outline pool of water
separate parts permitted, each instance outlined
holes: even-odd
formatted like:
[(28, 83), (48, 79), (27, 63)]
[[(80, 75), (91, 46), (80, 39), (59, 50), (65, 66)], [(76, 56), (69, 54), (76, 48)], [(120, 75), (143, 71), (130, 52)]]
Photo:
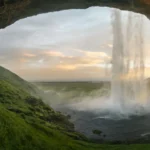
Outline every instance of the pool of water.
[[(150, 114), (139, 116), (131, 116), (127, 118), (121, 118), (123, 119), (113, 116), (115, 117), (109, 117), (109, 115), (105, 114), (99, 114), (91, 112), (85, 111), (78, 111), (72, 110), (65, 106), (57, 108), (57, 109), (65, 114), (69, 114), (71, 116), (71, 120), (75, 125), (75, 129), (80, 132), (84, 134), (88, 137), (92, 139), (100, 139), (114, 141), (133, 141), (139, 139), (149, 139), (150, 135)], [(101, 135), (97, 135), (93, 134), (93, 130), (98, 130), (102, 131), (102, 134)]]

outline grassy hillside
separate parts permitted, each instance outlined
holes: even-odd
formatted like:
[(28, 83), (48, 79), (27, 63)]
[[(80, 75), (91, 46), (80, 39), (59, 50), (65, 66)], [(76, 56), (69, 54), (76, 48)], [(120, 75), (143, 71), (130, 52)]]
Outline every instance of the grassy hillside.
[(23, 80), (14, 74), (3, 68), (0, 68), (0, 150), (97, 150), (141, 150), (150, 150), (150, 145), (104, 145), (94, 144), (90, 142), (81, 134), (74, 131), (74, 125), (68, 121), (68, 117), (63, 115), (59, 112), (54, 111), (54, 110), (42, 102), (42, 100), (34, 97), (30, 95), (29, 89), (33, 90), (32, 89), (32, 85), (29, 83)]
[(7, 81), (13, 85), (18, 87), (19, 88), (20, 88), (29, 93), (33, 95), (36, 95), (36, 92), (38, 92), (35, 86), (32, 84), (24, 80), (17, 75), (4, 68), (0, 66), (0, 80), (4, 80)]

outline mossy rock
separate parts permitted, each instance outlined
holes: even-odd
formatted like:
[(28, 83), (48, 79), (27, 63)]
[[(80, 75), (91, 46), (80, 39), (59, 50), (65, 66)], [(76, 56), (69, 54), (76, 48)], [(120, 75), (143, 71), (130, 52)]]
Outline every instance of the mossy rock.
[(103, 131), (97, 130), (94, 130), (92, 131), (94, 135), (95, 134), (101, 136), (102, 132)]

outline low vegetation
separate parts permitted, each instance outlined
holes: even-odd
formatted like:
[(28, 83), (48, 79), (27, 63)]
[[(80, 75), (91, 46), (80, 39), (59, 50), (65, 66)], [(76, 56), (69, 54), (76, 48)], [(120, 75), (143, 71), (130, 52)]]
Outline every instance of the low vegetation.
[(102, 132), (103, 131), (98, 130), (94, 129), (96, 130), (93, 130), (93, 134), (95, 134), (101, 136)]

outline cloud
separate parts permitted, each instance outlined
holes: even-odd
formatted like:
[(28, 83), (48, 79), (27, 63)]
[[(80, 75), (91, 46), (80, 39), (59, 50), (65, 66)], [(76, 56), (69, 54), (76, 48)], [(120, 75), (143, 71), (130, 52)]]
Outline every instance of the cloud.
[(98, 57), (102, 58), (106, 58), (109, 59), (110, 57), (111, 56), (107, 56), (109, 55), (104, 52), (97, 52), (85, 51), (81, 50), (81, 52), (85, 54), (86, 56), (91, 57), (97, 57), (98, 59)]
[(64, 57), (64, 54), (62, 52), (56, 51), (52, 50), (54, 51), (48, 50), (50, 51), (46, 51), (42, 52), (43, 54), (48, 56), (55, 57)]
[[(46, 78), (50, 80), (54, 80), (54, 77), (50, 76), (53, 74), (55, 77), (55, 79), (63, 79), (63, 78), (67, 80), (67, 78), (70, 74), (77, 79), (80, 75), (83, 79), (83, 73), (85, 76), (85, 72), (87, 74), (86, 77), (91, 78), (95, 76), (98, 77), (97, 73), (101, 72), (102, 76), (105, 69), (102, 65), (110, 56), (103, 52), (92, 52), (84, 50), (80, 50), (72, 49), (69, 56), (69, 53), (61, 52), (58, 50), (33, 50), (27, 49), (21, 50), (17, 49), (13, 54), (15, 59), (11, 59), (4, 64), (5, 61), (3, 61), (4, 58), (10, 56), (7, 52), (2, 58), (2, 61), (0, 58), (0, 60), (4, 66), (14, 71), (19, 75), (27, 79), (37, 79)], [(39, 75), (35, 78), (35, 76), (34, 76), (37, 71)], [(40, 73), (39, 74), (40, 70), (45, 72), (44, 73)], [(73, 53), (78, 55), (72, 55)], [(64, 76), (61, 75), (64, 74)], [(71, 77), (68, 78), (71, 79)], [(51, 73), (54, 72), (56, 73)]]
[[(8, 27), (4, 30), (0, 30), (1, 49), (7, 49), (9, 48), (14, 49), (18, 48), (18, 49), (22, 48), (26, 49), (33, 48), (42, 48), (46, 45), (54, 47), (60, 45), (61, 47), (65, 47), (69, 45), (72, 47), (76, 46), (77, 48), (81, 48), (85, 49), (89, 48), (92, 49), (94, 45), (94, 50), (99, 45), (101, 41), (105, 41), (104, 36), (108, 37), (109, 33), (107, 30), (109, 28), (108, 24), (110, 21), (109, 13), (110, 9), (97, 7), (81, 10), (83, 9), (74, 10), (68, 10), (50, 13), (42, 14), (33, 17), (29, 17), (25, 19), (22, 19), (14, 24)], [(100, 37), (98, 38), (95, 37)]]
[[(98, 79), (105, 75), (106, 69), (110, 70), (111, 66), (112, 45), (111, 22), (111, 9), (109, 8), (92, 7), (87, 9), (82, 10), (82, 9), (67, 10), (42, 14), (24, 19), (17, 22), (3, 30), (0, 30), (0, 64), (17, 73), (26, 79), (35, 79), (35, 75), (37, 79), (50, 79), (54, 80), (59, 79), (71, 79), (75, 78), (82, 79), (84, 78), (89, 79)], [(146, 32), (146, 49), (149, 49), (148, 41), (150, 37), (150, 32)], [(147, 26), (147, 30), (149, 30), (150, 22), (145, 19), (145, 25)], [(150, 55), (149, 53), (146, 57), (147, 61)], [(127, 17), (127, 13), (125, 13)]]
[(28, 57), (36, 57), (36, 55), (31, 53), (24, 53), (23, 56)]
[(59, 69), (62, 70), (76, 70), (78, 65), (71, 65), (67, 64), (65, 65), (59, 64), (61, 65), (57, 65), (56, 67), (59, 71)]

